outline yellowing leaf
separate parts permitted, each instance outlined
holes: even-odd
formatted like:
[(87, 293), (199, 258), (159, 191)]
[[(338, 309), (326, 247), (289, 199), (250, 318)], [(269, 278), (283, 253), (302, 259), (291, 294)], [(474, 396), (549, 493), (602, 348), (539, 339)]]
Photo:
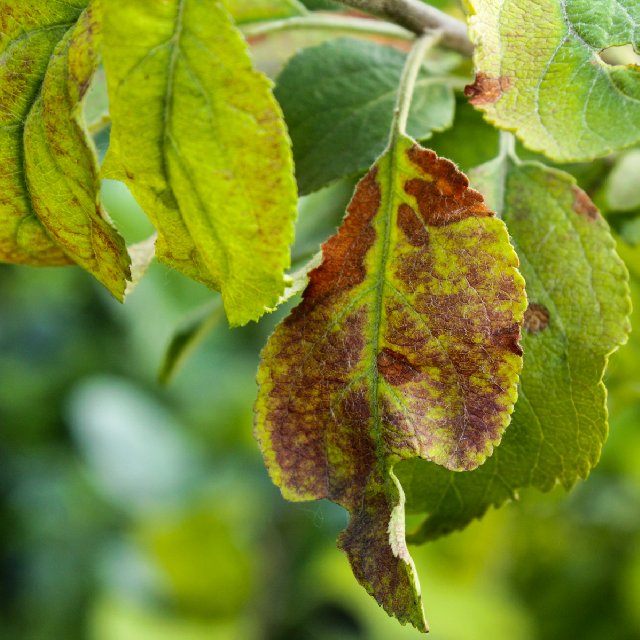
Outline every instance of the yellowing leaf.
[(637, 52), (639, 46), (640, 4), (635, 0), (501, 0), (466, 0), (470, 10), (470, 35), (476, 46), (474, 57), (478, 75), (474, 84), (466, 89), (472, 103), (484, 110), (488, 119), (503, 128), (515, 131), (528, 147), (559, 161), (588, 160), (640, 141), (640, 68), (636, 65), (609, 65), (599, 54), (608, 47), (632, 43)]
[(255, 319), (276, 305), (286, 285), (284, 271), (289, 265), (289, 245), (292, 239), (296, 197), (290, 149), (281, 115), (266, 78), (252, 68), (244, 42), (221, 3), (215, 0), (170, 0), (166, 2), (111, 0), (105, 10), (105, 58), (112, 118), (111, 144), (105, 163), (105, 175), (125, 181), (158, 230), (157, 258), (221, 292), (230, 324), (239, 325)]
[(0, 259), (7, 262), (40, 265), (78, 264), (91, 273), (121, 300), (129, 274), (129, 259), (124, 242), (107, 220), (105, 212), (98, 203), (99, 180), (95, 152), (86, 132), (81, 112), (81, 106), (97, 64), (97, 41), (100, 35), (95, 1), (85, 9), (87, 2), (65, 3), (44, 3), (30, 0), (18, 2), (4, 2), (1, 9), (0, 76)]
[(482, 463), (498, 442), (509, 421), (521, 366), (520, 327), (525, 306), (524, 285), (503, 223), (486, 208), (480, 194), (468, 188), (468, 181), (453, 165), (404, 136), (395, 136), (395, 141), (359, 184), (339, 232), (323, 246), (323, 262), (311, 272), (302, 303), (279, 325), (264, 350), (258, 376), (260, 387), (256, 408), (256, 430), (272, 479), (291, 500), (331, 499), (349, 510), (351, 519), (338, 544), (346, 551), (357, 579), (391, 615), (425, 630), (417, 576), (405, 543), (404, 494), (392, 471), (398, 461), (420, 456), (452, 469), (471, 469)]

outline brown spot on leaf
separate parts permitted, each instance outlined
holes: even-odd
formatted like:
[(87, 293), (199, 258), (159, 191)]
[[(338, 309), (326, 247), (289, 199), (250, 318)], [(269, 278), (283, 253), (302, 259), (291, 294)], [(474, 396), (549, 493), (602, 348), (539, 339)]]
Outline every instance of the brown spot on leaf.
[(404, 233), (408, 242), (413, 246), (418, 247), (428, 245), (429, 235), (422, 220), (418, 216), (414, 209), (405, 203), (402, 203), (398, 210), (398, 216), (397, 220), (398, 226)]
[(386, 347), (379, 352), (377, 359), (377, 364), (378, 370), (389, 384), (394, 385), (400, 385), (416, 378), (421, 373), (409, 361), (405, 355)]
[(580, 188), (574, 185), (572, 188), (574, 196), (573, 208), (576, 213), (587, 218), (590, 222), (599, 218), (599, 212), (597, 208), (586, 193)]
[(524, 315), (524, 326), (527, 331), (531, 333), (537, 333), (543, 330), (548, 326), (550, 317), (549, 311), (544, 305), (537, 303), (530, 303)]
[(358, 184), (353, 197), (347, 209), (347, 215), (337, 234), (322, 245), (323, 262), (310, 273), (309, 284), (304, 294), (305, 303), (312, 305), (321, 300), (332, 291), (343, 291), (351, 288), (362, 282), (365, 277), (364, 257), (375, 241), (375, 232), (369, 223), (380, 206), (381, 195), (379, 186), (376, 180), (377, 169), (375, 166)]
[(484, 73), (480, 72), (476, 76), (474, 83), (466, 86), (464, 90), (465, 96), (469, 97), (469, 102), (473, 105), (491, 104), (496, 102), (511, 86), (511, 78), (507, 76), (503, 76), (496, 78), (491, 77)]
[(451, 161), (439, 157), (432, 151), (415, 145), (406, 152), (412, 163), (421, 170), (424, 177), (407, 180), (404, 186), (405, 191), (416, 199), (422, 218), (428, 226), (444, 226), (472, 216), (481, 217), (494, 215), (485, 205), (482, 195), (469, 187), (468, 179)]

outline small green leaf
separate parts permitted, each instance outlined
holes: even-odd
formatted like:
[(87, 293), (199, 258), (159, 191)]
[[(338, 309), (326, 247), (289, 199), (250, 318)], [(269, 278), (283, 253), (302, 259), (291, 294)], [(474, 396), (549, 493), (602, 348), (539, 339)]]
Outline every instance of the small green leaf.
[[(301, 195), (313, 192), (342, 177), (363, 171), (371, 165), (385, 148), (396, 99), (398, 85), (406, 56), (397, 49), (364, 41), (342, 38), (304, 49), (290, 60), (277, 79), (275, 94), (282, 107), (292, 140), (298, 185)], [(423, 141), (434, 132), (450, 127), (454, 114), (454, 99), (452, 90), (442, 79), (429, 74), (425, 67), (416, 83), (407, 130), (412, 137)]]
[(168, 384), (190, 356), (197, 348), (205, 337), (219, 324), (223, 317), (221, 300), (218, 295), (214, 300), (200, 309), (180, 327), (176, 331), (172, 337), (164, 357), (158, 376), (160, 383)]
[(104, 166), (104, 175), (125, 181), (158, 230), (157, 258), (220, 292), (230, 324), (237, 326), (256, 319), (277, 304), (287, 283), (283, 273), (289, 265), (289, 246), (292, 240), (296, 198), (289, 145), (279, 108), (271, 93), (269, 81), (252, 68), (245, 43), (222, 4), (216, 0), (171, 0), (167, 2), (112, 0), (105, 6), (104, 49), (112, 119), (111, 143)]
[(524, 366), (520, 379), (518, 399), (511, 424), (501, 444), (483, 466), (471, 473), (455, 474), (425, 462), (414, 461), (398, 466), (397, 473), (407, 493), (408, 508), (414, 512), (426, 512), (429, 516), (411, 541), (420, 542), (463, 527), (489, 509), (517, 496), (518, 489), (531, 486), (547, 491), (559, 483), (568, 489), (580, 478), (585, 478), (597, 462), (607, 433), (606, 390), (602, 381), (609, 354), (626, 341), (629, 325), (630, 303), (627, 272), (617, 253), (606, 223), (571, 175), (533, 162), (522, 163), (506, 155), (473, 171), (471, 175), (474, 185), (483, 191), (507, 225), (526, 281), (529, 306), (525, 315), (523, 340)]
[(91, 273), (118, 298), (122, 299), (129, 274), (129, 259), (124, 242), (112, 226), (98, 201), (99, 183), (95, 151), (86, 131), (82, 114), (82, 103), (96, 68), (100, 26), (97, 18), (98, 4), (79, 1), (72, 3), (44, 3), (30, 0), (18, 2), (4, 2), (1, 11), (0, 74), (0, 259), (9, 262), (40, 265), (51, 265), (76, 263)]
[(616, 161), (606, 182), (605, 193), (606, 205), (608, 209), (615, 211), (632, 211), (640, 208), (640, 185), (638, 179), (640, 172), (640, 149), (635, 149), (621, 155)]
[(487, 119), (505, 129), (514, 130), (526, 146), (561, 162), (593, 159), (640, 141), (640, 68), (636, 65), (609, 65), (602, 58), (599, 53), (607, 47), (631, 43), (637, 52), (639, 45), (640, 4), (635, 0), (519, 0), (466, 0), (470, 11), (469, 23), (471, 39), (476, 43), (474, 60), (477, 68), (476, 82), (466, 89), (473, 104), (485, 111)]
[(338, 541), (348, 555), (356, 578), (392, 616), (425, 630), (418, 579), (404, 539), (404, 494), (392, 471), (399, 460), (423, 456), (451, 469), (474, 469), (490, 454), (509, 422), (522, 360), (518, 342), (525, 302), (523, 282), (503, 223), (494, 217), (454, 164), (421, 147), (408, 137), (398, 135), (357, 187), (340, 231), (323, 245), (323, 262), (311, 272), (302, 302), (277, 328), (264, 349), (258, 375), (260, 388), (256, 406), (256, 431), (270, 475), (290, 500), (332, 499), (350, 512), (350, 523)]

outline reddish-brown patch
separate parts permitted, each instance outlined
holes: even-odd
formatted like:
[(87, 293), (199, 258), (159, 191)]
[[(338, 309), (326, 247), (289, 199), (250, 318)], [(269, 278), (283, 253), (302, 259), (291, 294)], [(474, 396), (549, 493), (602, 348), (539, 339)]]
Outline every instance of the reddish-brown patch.
[(537, 303), (530, 303), (524, 315), (524, 328), (530, 333), (537, 333), (543, 330), (548, 326), (550, 318), (550, 314), (548, 310), (544, 305)]
[(415, 145), (406, 152), (410, 161), (425, 174), (425, 178), (414, 178), (407, 181), (404, 186), (405, 191), (416, 199), (422, 218), (428, 226), (444, 226), (469, 217), (486, 217), (494, 215), (485, 205), (482, 195), (469, 187), (469, 180), (451, 161), (437, 156), (434, 152)]
[(421, 373), (409, 361), (405, 355), (386, 347), (379, 352), (377, 359), (377, 364), (378, 370), (389, 384), (396, 386), (414, 380)]
[(587, 218), (590, 221), (595, 221), (599, 216), (599, 211), (586, 193), (580, 188), (574, 185), (572, 189), (574, 196), (573, 208), (576, 213)]
[(399, 208), (397, 222), (398, 226), (403, 232), (408, 242), (413, 246), (418, 247), (427, 245), (429, 240), (429, 235), (424, 224), (413, 209), (407, 203), (402, 203)]
[(464, 90), (465, 96), (469, 97), (469, 102), (473, 105), (481, 105), (494, 103), (511, 87), (511, 78), (507, 76), (501, 76), (497, 78), (491, 77), (484, 73), (480, 72), (476, 76), (474, 83), (466, 86)]
[(365, 277), (364, 259), (366, 254), (375, 241), (375, 231), (370, 223), (375, 214), (379, 210), (381, 199), (380, 187), (376, 181), (377, 168), (373, 167), (358, 184), (353, 197), (347, 209), (347, 215), (337, 234), (322, 245), (323, 262), (310, 273), (309, 284), (304, 294), (305, 301), (309, 304), (316, 304), (333, 290), (348, 290), (363, 281)]

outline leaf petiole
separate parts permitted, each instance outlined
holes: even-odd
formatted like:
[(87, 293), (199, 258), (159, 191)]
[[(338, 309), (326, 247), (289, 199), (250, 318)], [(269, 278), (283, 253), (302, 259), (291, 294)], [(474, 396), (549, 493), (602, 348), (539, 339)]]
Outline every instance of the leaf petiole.
[(371, 19), (336, 15), (311, 15), (307, 16), (300, 16), (260, 23), (251, 24), (240, 27), (246, 38), (269, 35), (279, 32), (294, 30), (300, 30), (342, 32), (349, 33), (353, 35), (380, 36), (402, 40), (414, 40), (415, 36), (412, 32), (397, 25)]
[(390, 146), (399, 136), (406, 135), (406, 129), (411, 103), (420, 69), (426, 54), (431, 48), (437, 45), (443, 35), (440, 30), (428, 32), (416, 39), (409, 53), (401, 75), (398, 90), (396, 105), (390, 133)]

